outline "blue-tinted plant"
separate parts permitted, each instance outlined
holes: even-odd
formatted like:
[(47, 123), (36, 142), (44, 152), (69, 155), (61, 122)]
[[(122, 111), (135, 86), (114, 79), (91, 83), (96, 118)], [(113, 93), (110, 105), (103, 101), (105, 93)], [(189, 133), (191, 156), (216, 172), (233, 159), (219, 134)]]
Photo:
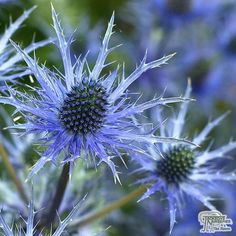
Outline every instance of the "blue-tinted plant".
[(171, 27), (172, 28), (185, 26), (190, 23), (191, 24), (194, 20), (198, 20), (201, 18), (207, 19), (211, 17), (215, 14), (222, 8), (226, 5), (233, 2), (232, 0), (222, 1), (219, 0), (206, 2), (201, 0), (183, 0), (180, 4), (179, 0), (153, 0), (153, 7), (155, 7), (156, 12), (159, 17), (159, 21), (165, 26), (167, 30)]
[[(147, 191), (140, 200), (144, 200), (156, 192), (161, 192), (165, 194), (169, 204), (170, 218), (170, 232), (171, 232), (176, 221), (176, 211), (181, 209), (181, 200), (183, 196), (190, 196), (198, 200), (211, 210), (215, 209), (214, 205), (211, 202), (211, 198), (208, 194), (209, 190), (216, 181), (231, 181), (236, 180), (236, 172), (227, 172), (216, 167), (215, 164), (221, 159), (227, 158), (226, 154), (236, 148), (236, 141), (230, 141), (229, 143), (214, 150), (210, 150), (210, 147), (204, 150), (194, 147), (184, 145), (168, 144), (161, 144), (157, 146), (154, 145), (148, 148), (149, 150), (149, 155), (144, 156), (134, 159), (139, 161), (141, 166), (140, 171), (146, 173), (147, 177), (137, 182), (151, 184)], [(168, 135), (178, 138), (183, 137), (186, 113), (187, 113), (188, 103), (186, 103), (181, 105), (179, 113), (170, 119), (164, 124), (160, 126), (161, 135), (164, 137)], [(204, 129), (192, 140), (196, 145), (200, 145), (205, 141), (207, 136), (214, 127), (215, 127), (225, 118), (226, 113), (218, 118), (208, 123)], [(191, 90), (190, 81), (184, 96), (188, 98), (190, 95)], [(156, 115), (159, 121), (162, 122), (161, 114), (157, 110)]]
[[(35, 235), (37, 226), (34, 221), (35, 221), (35, 216), (36, 212), (34, 210), (33, 202), (31, 201), (28, 208), (28, 217), (27, 221), (23, 220), (25, 221), (25, 225), (16, 225), (16, 230), (13, 229), (13, 227), (8, 226), (3, 216), (3, 214), (1, 210), (0, 212), (0, 225), (3, 231), (5, 236), (31, 236)], [(68, 225), (75, 217), (77, 215), (81, 205), (84, 201), (84, 198), (83, 200), (76, 204), (71, 212), (67, 215), (65, 219), (61, 220), (59, 218), (59, 224), (55, 231), (52, 233), (48, 234), (44, 234), (43, 229), (38, 235), (42, 236), (45, 235), (58, 236), (63, 235), (63, 232), (65, 232), (65, 229)]]
[[(216, 46), (215, 52), (217, 50), (218, 56), (216, 62), (210, 72), (204, 86), (206, 92), (206, 96), (209, 94), (212, 99), (212, 102), (216, 101), (222, 101), (234, 107), (235, 103), (234, 93), (236, 86), (234, 75), (235, 74), (236, 52), (236, 34), (235, 32), (236, 28), (234, 23), (236, 19), (236, 6), (234, 2), (231, 7), (224, 11), (223, 10), (221, 15), (216, 15), (214, 19), (214, 25), (217, 36), (210, 43), (213, 41)], [(222, 93), (216, 92), (220, 89)]]
[[(223, 1), (208, 1), (203, 4), (201, 0), (183, 0), (180, 5), (179, 0), (154, 0), (146, 2), (134, 1), (129, 2), (122, 15), (129, 12), (129, 16), (124, 18), (124, 22), (131, 26), (132, 32), (129, 48), (126, 51), (127, 55), (133, 60), (147, 48), (151, 59), (164, 52), (177, 51), (178, 53), (174, 62), (166, 68), (164, 67), (159, 70), (154, 70), (142, 76), (140, 81), (141, 86), (146, 86), (147, 90), (152, 91), (154, 82), (161, 88), (168, 87), (168, 93), (175, 94), (184, 87), (184, 78), (189, 77), (192, 79), (193, 89), (194, 94), (201, 105), (208, 109), (214, 107), (216, 100), (221, 102), (234, 104), (233, 90), (231, 86), (235, 84), (233, 75), (235, 60), (233, 55), (234, 53), (235, 16), (236, 8), (235, 2), (231, 0)], [(224, 94), (216, 92), (222, 88)]]
[[(2, 81), (6, 81), (15, 79), (23, 76), (29, 74), (29, 70), (24, 70), (26, 69), (21, 67), (17, 65), (14, 65), (23, 60), (19, 53), (15, 53), (15, 51), (11, 44), (10, 45), (9, 40), (15, 32), (15, 31), (19, 29), (22, 23), (28, 18), (31, 13), (35, 8), (36, 7), (32, 7), (32, 8), (24, 12), (23, 15), (18, 18), (15, 22), (11, 23), (9, 27), (5, 30), (4, 34), (0, 36), (0, 82)], [(33, 42), (24, 50), (28, 53), (32, 52), (33, 51), (38, 48), (42, 47), (48, 44), (49, 40), (39, 42), (35, 43)]]

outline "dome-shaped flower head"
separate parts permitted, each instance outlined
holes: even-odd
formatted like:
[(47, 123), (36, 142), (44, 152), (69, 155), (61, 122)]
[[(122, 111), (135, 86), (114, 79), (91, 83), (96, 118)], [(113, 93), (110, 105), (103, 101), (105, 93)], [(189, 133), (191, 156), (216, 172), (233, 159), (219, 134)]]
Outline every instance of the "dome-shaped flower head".
[(112, 171), (115, 179), (119, 179), (116, 171), (115, 166), (111, 159), (115, 156), (121, 157), (120, 150), (126, 150), (141, 151), (136, 143), (175, 142), (188, 142), (184, 140), (177, 140), (169, 137), (165, 138), (154, 136), (152, 132), (141, 135), (137, 126), (133, 120), (133, 116), (157, 105), (162, 105), (175, 102), (184, 101), (184, 98), (155, 98), (147, 102), (138, 104), (138, 101), (130, 102), (130, 95), (127, 89), (143, 72), (166, 63), (173, 55), (170, 55), (154, 61), (146, 63), (146, 55), (134, 72), (125, 78), (124, 68), (122, 75), (118, 77), (118, 69), (112, 72), (108, 75), (102, 74), (102, 70), (106, 67), (105, 61), (108, 55), (114, 48), (108, 48), (109, 40), (112, 34), (114, 15), (112, 17), (108, 25), (96, 63), (92, 70), (88, 67), (85, 57), (82, 61), (80, 57), (75, 60), (71, 60), (70, 48), (72, 37), (67, 41), (64, 36), (55, 11), (52, 7), (53, 22), (58, 41), (57, 42), (61, 55), (64, 67), (64, 73), (58, 70), (54, 71), (49, 70), (45, 65), (39, 66), (36, 59), (32, 59), (25, 50), (21, 50), (20, 47), (13, 43), (15, 47), (24, 59), (32, 73), (40, 84), (41, 88), (31, 88), (36, 92), (34, 96), (18, 91), (13, 88), (9, 88), (10, 97), (0, 97), (0, 102), (15, 106), (17, 110), (24, 114), (27, 123), (15, 126), (15, 128), (25, 129), (27, 133), (43, 134), (40, 140), (45, 142), (47, 149), (39, 160), (32, 169), (29, 177), (31, 177), (43, 167), (46, 162), (50, 161), (55, 162), (60, 154), (64, 155), (63, 163), (67, 162), (72, 164), (75, 159), (82, 156), (87, 160), (93, 160), (97, 157), (100, 159), (99, 163), (104, 162), (108, 164)]
[[(138, 160), (141, 167), (139, 170), (147, 175), (142, 179), (137, 182), (150, 185), (147, 191), (142, 197), (140, 201), (145, 199), (157, 192), (164, 193), (167, 197), (170, 215), (170, 232), (172, 231), (176, 217), (176, 210), (182, 208), (181, 203), (183, 196), (188, 196), (197, 199), (205, 206), (214, 211), (215, 208), (210, 201), (212, 197), (208, 196), (211, 186), (218, 181), (231, 181), (236, 180), (236, 176), (235, 172), (226, 172), (220, 169), (217, 169), (216, 164), (220, 159), (227, 158), (226, 154), (236, 148), (236, 142), (231, 141), (227, 144), (214, 150), (210, 150), (210, 148), (203, 150), (192, 146), (188, 146), (180, 144), (169, 144), (163, 143), (157, 146), (153, 145), (148, 148), (150, 154), (134, 159)], [(185, 118), (187, 111), (188, 103), (183, 103), (177, 116), (169, 120), (165, 125), (160, 127), (160, 131), (162, 136), (170, 135), (179, 139), (183, 134), (183, 129), (185, 122)], [(205, 141), (207, 136), (213, 128), (217, 126), (224, 118), (228, 114), (225, 114), (208, 123), (203, 129), (192, 141), (195, 145), (200, 145)], [(190, 97), (191, 87), (190, 81), (186, 90), (185, 97)], [(161, 123), (161, 113), (157, 111), (156, 116)]]
[[(17, 67), (13, 65), (22, 60), (22, 58), (19, 53), (15, 54), (15, 51), (11, 44), (9, 44), (9, 40), (15, 32), (15, 31), (19, 29), (22, 23), (28, 18), (31, 13), (35, 8), (36, 7), (32, 7), (32, 8), (24, 12), (15, 22), (11, 23), (10, 24), (10, 25), (5, 31), (3, 35), (0, 35), (0, 82), (10, 80), (29, 74), (29, 71), (27, 71), (21, 67)], [(40, 47), (42, 47), (49, 43), (49, 40), (44, 40), (46, 41), (42, 41), (35, 43), (30, 44), (25, 50), (28, 54), (29, 53)]]

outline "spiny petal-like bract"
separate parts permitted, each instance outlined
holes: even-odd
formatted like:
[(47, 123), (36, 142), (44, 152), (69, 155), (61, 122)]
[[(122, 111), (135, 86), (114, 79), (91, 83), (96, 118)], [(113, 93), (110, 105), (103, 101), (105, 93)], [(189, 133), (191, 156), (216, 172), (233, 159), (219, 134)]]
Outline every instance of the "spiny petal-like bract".
[[(16, 226), (17, 230), (17, 232), (7, 224), (3, 216), (3, 214), (1, 210), (0, 212), (0, 227), (1, 227), (3, 231), (5, 236), (32, 236), (36, 234), (36, 230), (37, 224), (35, 226), (35, 213), (34, 209), (33, 202), (31, 201), (28, 208), (29, 208), (28, 213), (28, 218), (26, 222), (25, 220), (25, 225), (18, 225)], [(59, 219), (59, 224), (57, 228), (55, 229), (54, 233), (51, 233), (50, 236), (59, 236), (64, 235), (65, 229), (68, 225), (75, 217), (78, 213), (81, 205), (81, 203), (83, 203), (85, 199), (83, 199), (77, 203), (72, 210), (66, 217), (63, 221)], [(48, 235), (50, 234), (45, 234), (41, 232), (36, 235), (42, 236), (44, 235)]]
[[(12, 80), (25, 75), (29, 74), (29, 70), (23, 70), (23, 68), (18, 66), (13, 66), (17, 63), (23, 59), (19, 53), (15, 54), (13, 49), (9, 43), (9, 41), (12, 36), (15, 32), (15, 31), (19, 29), (22, 23), (28, 18), (31, 13), (35, 8), (36, 7), (32, 7), (32, 8), (24, 12), (15, 22), (11, 23), (9, 27), (5, 30), (4, 34), (0, 36), (0, 82), (3, 81), (7, 81)], [(50, 40), (44, 40), (46, 41), (42, 41), (30, 44), (25, 50), (26, 53), (29, 53), (40, 47), (42, 47), (48, 44)]]

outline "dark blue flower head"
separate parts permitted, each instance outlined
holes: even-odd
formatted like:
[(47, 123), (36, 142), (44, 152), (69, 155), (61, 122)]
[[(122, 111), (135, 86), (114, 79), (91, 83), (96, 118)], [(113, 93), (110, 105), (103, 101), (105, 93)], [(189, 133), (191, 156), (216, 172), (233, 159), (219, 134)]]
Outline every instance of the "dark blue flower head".
[[(214, 150), (210, 150), (210, 148), (200, 151), (193, 147), (180, 144), (169, 144), (163, 143), (158, 146), (153, 145), (148, 148), (150, 154), (137, 157), (135, 159), (141, 166), (140, 171), (146, 173), (147, 177), (138, 181), (140, 183), (151, 184), (147, 191), (140, 200), (144, 200), (156, 192), (162, 192), (166, 194), (169, 205), (170, 217), (170, 232), (171, 232), (176, 221), (176, 210), (181, 208), (181, 199), (185, 196), (191, 196), (201, 202), (207, 207), (212, 210), (215, 209), (210, 200), (209, 190), (216, 181), (236, 181), (236, 176), (235, 172), (228, 172), (216, 168), (214, 164), (217, 161), (222, 158), (226, 158), (226, 154), (236, 148), (236, 141), (231, 141), (227, 144)], [(162, 136), (168, 135), (179, 138), (183, 135), (183, 130), (188, 106), (188, 102), (181, 105), (180, 112), (166, 123), (165, 126), (160, 126), (160, 131)], [(224, 119), (227, 114), (225, 114), (208, 123), (204, 129), (192, 140), (194, 144), (199, 145), (203, 143), (210, 132), (215, 127)], [(191, 90), (190, 81), (185, 94), (185, 97), (189, 97)], [(155, 114), (155, 116), (160, 123), (162, 119), (159, 109)]]
[(118, 174), (112, 161), (113, 156), (121, 157), (121, 150), (141, 151), (138, 144), (143, 143), (170, 142), (187, 142), (170, 137), (165, 138), (154, 136), (152, 131), (145, 134), (140, 134), (138, 126), (133, 120), (133, 116), (157, 105), (162, 105), (186, 100), (182, 98), (158, 98), (154, 97), (152, 100), (138, 104), (138, 101), (131, 102), (130, 95), (127, 89), (141, 74), (148, 70), (165, 64), (174, 55), (170, 55), (148, 63), (146, 61), (146, 55), (134, 72), (125, 78), (124, 67), (122, 75), (118, 75), (119, 68), (108, 75), (101, 75), (102, 71), (107, 65), (105, 62), (108, 55), (114, 48), (108, 48), (109, 40), (112, 34), (114, 15), (112, 17), (108, 25), (96, 63), (91, 71), (87, 64), (86, 57), (82, 60), (80, 56), (73, 64), (70, 53), (70, 46), (73, 40), (72, 37), (66, 40), (58, 20), (56, 12), (52, 9), (53, 21), (58, 40), (57, 45), (59, 48), (64, 67), (64, 74), (58, 70), (54, 71), (50, 71), (45, 65), (38, 65), (37, 60), (30, 57), (25, 50), (20, 49), (20, 47), (13, 43), (15, 47), (24, 59), (27, 64), (29, 69), (40, 84), (41, 88), (32, 88), (35, 93), (34, 96), (21, 92), (13, 88), (9, 88), (10, 97), (0, 97), (0, 102), (13, 105), (17, 110), (22, 113), (28, 123), (16, 125), (15, 128), (24, 129), (28, 133), (41, 134), (41, 141), (45, 142), (47, 149), (33, 168), (29, 176), (30, 177), (36, 173), (49, 161), (55, 162), (61, 153), (64, 157), (63, 163), (68, 162), (72, 164), (77, 157), (82, 157), (87, 160), (93, 159), (94, 163), (97, 156), (100, 161), (108, 164), (112, 171), (115, 179), (118, 179)]
[[(19, 29), (22, 23), (28, 18), (31, 13), (35, 8), (36, 7), (32, 7), (32, 8), (24, 12), (25, 13), (21, 16), (14, 22), (10, 24), (9, 28), (7, 28), (4, 34), (0, 36), (0, 82), (2, 81), (6, 81), (10, 80), (29, 74), (29, 71), (27, 71), (21, 67), (15, 66), (14, 65), (23, 59), (19, 53), (15, 54), (13, 49), (9, 43), (9, 40), (15, 32), (15, 31)], [(33, 43), (26, 48), (25, 49), (26, 52), (29, 53), (40, 47), (42, 47), (49, 43), (49, 39), (44, 41), (38, 42), (37, 43)]]

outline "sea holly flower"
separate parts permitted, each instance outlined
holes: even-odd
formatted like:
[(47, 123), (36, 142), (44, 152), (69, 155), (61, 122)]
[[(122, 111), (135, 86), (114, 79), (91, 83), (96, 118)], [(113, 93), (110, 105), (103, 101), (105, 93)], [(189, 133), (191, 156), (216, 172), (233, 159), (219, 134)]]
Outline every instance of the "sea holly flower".
[[(29, 71), (22, 68), (14, 65), (22, 60), (22, 58), (19, 53), (15, 54), (14, 47), (13, 49), (11, 45), (9, 42), (10, 39), (15, 32), (15, 31), (19, 29), (21, 25), (29, 16), (36, 7), (32, 7), (32, 8), (24, 12), (15, 22), (11, 23), (9, 27), (5, 30), (4, 34), (0, 36), (0, 82), (3, 81), (13, 80), (13, 79), (29, 74)], [(28, 54), (29, 53), (33, 51), (38, 48), (42, 47), (48, 44), (50, 40), (45, 40), (43, 41), (42, 41), (30, 44), (25, 50)]]
[(83, 59), (80, 57), (75, 60), (71, 60), (70, 50), (70, 46), (73, 40), (72, 37), (66, 40), (54, 9), (52, 7), (52, 14), (54, 26), (57, 37), (57, 45), (60, 51), (62, 60), (64, 67), (64, 73), (50, 70), (44, 65), (38, 65), (37, 60), (30, 57), (27, 52), (12, 42), (27, 64), (28, 68), (37, 80), (41, 87), (31, 89), (35, 92), (34, 96), (21, 92), (9, 86), (9, 97), (0, 97), (0, 102), (12, 105), (16, 107), (16, 112), (21, 112), (24, 116), (27, 123), (14, 126), (15, 128), (24, 129), (26, 133), (43, 134), (40, 140), (44, 142), (48, 147), (40, 159), (31, 170), (29, 177), (32, 177), (36, 173), (49, 161), (55, 162), (60, 154), (64, 155), (63, 163), (67, 162), (71, 164), (79, 157), (82, 156), (87, 160), (92, 159), (95, 163), (95, 157), (99, 158), (99, 163), (104, 162), (109, 165), (113, 173), (115, 179), (119, 180), (115, 165), (112, 161), (113, 156), (117, 156), (121, 158), (121, 150), (127, 150), (140, 151), (138, 143), (175, 142), (181, 142), (185, 143), (188, 141), (182, 140), (178, 140), (172, 137), (165, 137), (165, 138), (154, 136), (152, 131), (146, 134), (140, 134), (139, 129), (133, 121), (133, 116), (155, 106), (178, 102), (187, 100), (181, 97), (173, 98), (155, 97), (151, 100), (143, 103), (131, 102), (130, 94), (127, 90), (130, 85), (143, 73), (148, 70), (165, 64), (173, 55), (166, 56), (158, 60), (147, 63), (145, 55), (139, 66), (127, 77), (125, 77), (124, 67), (122, 76), (118, 76), (119, 68), (107, 75), (102, 74), (103, 69), (109, 64), (105, 64), (106, 59), (109, 54), (114, 48), (108, 48), (109, 40), (112, 34), (114, 19), (114, 14), (108, 25), (97, 60), (92, 70), (87, 65), (86, 57)]
[[(147, 191), (142, 197), (140, 201), (145, 199), (157, 192), (161, 192), (165, 194), (169, 204), (170, 220), (170, 232), (171, 232), (176, 221), (176, 211), (181, 208), (181, 200), (183, 196), (190, 196), (200, 201), (205, 206), (212, 210), (216, 209), (210, 200), (212, 200), (209, 194), (209, 188), (218, 181), (231, 181), (236, 180), (236, 172), (226, 172), (217, 168), (215, 165), (219, 160), (227, 158), (226, 154), (236, 148), (236, 141), (230, 141), (229, 143), (214, 150), (210, 150), (210, 148), (203, 150), (192, 146), (188, 146), (180, 144), (168, 144), (164, 143), (148, 147), (149, 154), (144, 156), (140, 156), (134, 159), (141, 165), (140, 171), (146, 173), (146, 176), (137, 183), (150, 184)], [(177, 116), (175, 116), (163, 125), (160, 126), (160, 132), (162, 136), (168, 135), (179, 138), (183, 135), (183, 130), (185, 122), (185, 118), (187, 111), (188, 103), (183, 103)], [(200, 133), (191, 141), (197, 145), (201, 145), (206, 139), (211, 130), (219, 124), (224, 119), (227, 113), (208, 123)], [(190, 81), (185, 94), (186, 99), (190, 96), (191, 88)], [(161, 114), (158, 110), (156, 114), (157, 119), (161, 122)]]

